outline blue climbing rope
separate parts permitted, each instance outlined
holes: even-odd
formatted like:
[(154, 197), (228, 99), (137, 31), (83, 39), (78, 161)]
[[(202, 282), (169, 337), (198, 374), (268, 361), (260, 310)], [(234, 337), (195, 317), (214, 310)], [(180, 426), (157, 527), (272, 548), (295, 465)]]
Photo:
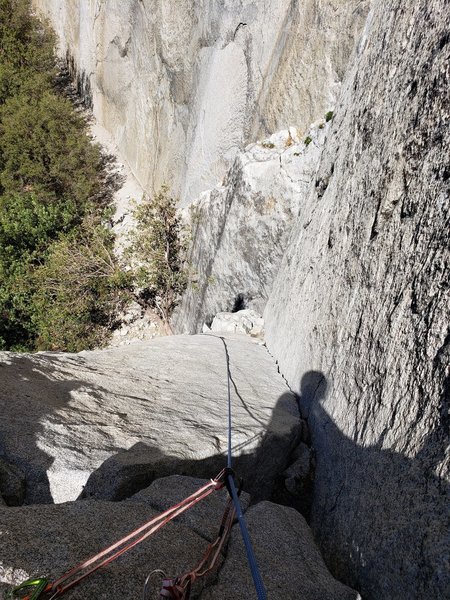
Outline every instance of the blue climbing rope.
[[(261, 577), (258, 565), (244, 516), (242, 511), (233, 476), (229, 473), (227, 476), (229, 486), (240, 528), (241, 533), (245, 547), (250, 569), (257, 595), (258, 600), (267, 600), (267, 596), (264, 584)], [(213, 336), (218, 338), (222, 341), (225, 350), (227, 371), (228, 395), (228, 442), (227, 465), (229, 469), (232, 469), (232, 414), (231, 391), (230, 382), (231, 378), (230, 363), (227, 345), (224, 338), (219, 336)]]
[(258, 600), (267, 600), (267, 596), (264, 584), (261, 577), (255, 554), (254, 553), (251, 541), (236, 490), (234, 481), (232, 476), (228, 474), (228, 480), (239, 524), (241, 533), (244, 543), (251, 572)]

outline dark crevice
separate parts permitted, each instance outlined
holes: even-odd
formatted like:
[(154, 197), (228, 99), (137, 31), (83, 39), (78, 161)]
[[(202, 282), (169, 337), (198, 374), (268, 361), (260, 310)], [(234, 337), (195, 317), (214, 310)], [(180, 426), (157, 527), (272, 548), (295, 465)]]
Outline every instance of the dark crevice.
[(231, 311), (233, 313), (246, 309), (246, 299), (244, 294), (243, 293), (239, 293), (236, 297)]

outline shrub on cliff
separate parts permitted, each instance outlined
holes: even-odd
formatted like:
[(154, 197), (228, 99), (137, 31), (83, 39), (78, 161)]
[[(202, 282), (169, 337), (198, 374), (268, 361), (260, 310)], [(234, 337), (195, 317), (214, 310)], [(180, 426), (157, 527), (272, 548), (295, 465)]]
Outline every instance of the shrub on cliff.
[(45, 262), (34, 269), (32, 275), (31, 320), (36, 332), (35, 348), (40, 349), (63, 349), (74, 352), (103, 345), (108, 338), (118, 313), (129, 299), (131, 280), (130, 275), (121, 270), (113, 253), (113, 237), (101, 223), (97, 222), (89, 215), (81, 227), (62, 237), (49, 247)]
[(166, 327), (170, 330), (169, 318), (187, 284), (186, 251), (186, 238), (181, 221), (176, 210), (176, 201), (169, 195), (167, 186), (163, 186), (161, 190), (151, 198), (144, 199), (134, 210), (133, 216), (135, 223), (135, 228), (130, 235), (130, 243), (126, 252), (126, 257), (132, 266), (132, 274), (134, 282), (138, 289), (138, 299), (141, 303), (154, 309), (162, 319)]
[(37, 94), (41, 90), (51, 85), (55, 72), (55, 56), (54, 52), (55, 38), (53, 33), (49, 28), (30, 13), (30, 0), (0, 0), (0, 105), (9, 97), (16, 95), (20, 89), (26, 87)]
[(52, 89), (47, 89), (38, 98), (24, 90), (9, 99), (0, 108), (0, 135), (1, 139), (0, 154), (0, 187), (2, 194), (28, 194), (32, 192), (41, 203), (65, 205), (72, 215), (69, 224), (81, 221), (80, 216), (93, 202), (101, 192), (103, 183), (100, 174), (103, 162), (99, 147), (91, 143), (87, 133), (86, 124), (83, 118), (75, 112), (69, 100), (59, 95)]
[(114, 319), (114, 312), (124, 298), (125, 276), (121, 276), (113, 253), (113, 237), (109, 231), (108, 205), (113, 187), (100, 148), (92, 144), (87, 132), (86, 120), (55, 87), (54, 36), (47, 27), (30, 14), (30, 0), (0, 0), (0, 349), (37, 349), (79, 350), (101, 343), (105, 338), (108, 326)]

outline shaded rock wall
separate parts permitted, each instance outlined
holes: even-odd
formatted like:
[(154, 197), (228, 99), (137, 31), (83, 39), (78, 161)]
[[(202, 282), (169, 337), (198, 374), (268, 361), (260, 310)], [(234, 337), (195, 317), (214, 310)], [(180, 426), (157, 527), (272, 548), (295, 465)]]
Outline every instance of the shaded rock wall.
[(444, 598), (448, 593), (449, 454), (448, 419), (449, 381), (448, 289), (449, 177), (450, 140), (448, 0), (408, 2), (384, 0), (374, 4), (353, 67), (346, 80), (316, 178), (315, 185), (295, 225), (265, 313), (268, 346), (291, 385), (301, 392), (302, 410), (308, 415), (317, 458), (312, 524), (328, 562), (336, 575), (358, 588), (367, 600)]
[(367, 11), (368, 0), (282, 0), (275, 2), (264, 0), (214, 1), (131, 0), (123, 3), (111, 0), (32, 0), (36, 10), (48, 16), (57, 33), (62, 56), (69, 52), (80, 77), (80, 84), (92, 103), (95, 117), (113, 136), (119, 150), (143, 188), (150, 192), (166, 181), (183, 200), (191, 200), (201, 192), (214, 186), (223, 176), (240, 148), (261, 133), (266, 134), (290, 125), (305, 128), (334, 104), (344, 70)]
[[(246, 519), (250, 534), (257, 553), (268, 598), (279, 599), (284, 598), (316, 600), (361, 600), (359, 593), (332, 579), (316, 547), (310, 530), (302, 516), (292, 508), (284, 507), (264, 501), (250, 508), (247, 512)], [(240, 533), (235, 526), (231, 536), (227, 560), (219, 575), (217, 584), (206, 590), (202, 596), (203, 600), (247, 600), (255, 596), (250, 570), (247, 565), (245, 549)]]

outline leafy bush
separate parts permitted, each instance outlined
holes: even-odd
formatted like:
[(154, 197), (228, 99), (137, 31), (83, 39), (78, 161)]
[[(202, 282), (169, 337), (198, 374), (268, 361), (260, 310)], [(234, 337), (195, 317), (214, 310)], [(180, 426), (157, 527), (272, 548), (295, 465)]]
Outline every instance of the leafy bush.
[(132, 282), (129, 275), (120, 269), (113, 252), (113, 238), (103, 225), (93, 222), (89, 216), (83, 225), (50, 246), (45, 262), (33, 271), (33, 286), (31, 319), (37, 333), (35, 344), (37, 349), (64, 349), (70, 351), (77, 351), (102, 345), (107, 340), (118, 313), (130, 297), (129, 288)]
[(128, 277), (121, 273), (112, 251), (113, 237), (109, 230), (108, 206), (114, 185), (99, 147), (92, 144), (87, 132), (86, 120), (56, 88), (54, 84), (56, 74), (53, 35), (47, 26), (30, 15), (30, 0), (0, 0), (0, 349), (43, 349), (78, 350), (99, 344), (104, 340), (117, 308), (125, 301)]
[(304, 143), (307, 147), (312, 141), (312, 138), (309, 136), (307, 136), (304, 141)]
[(166, 327), (170, 330), (169, 318), (187, 284), (187, 268), (185, 260), (186, 252), (186, 238), (181, 221), (176, 212), (176, 201), (169, 195), (167, 186), (163, 186), (161, 190), (151, 198), (144, 199), (141, 204), (136, 206), (133, 215), (136, 224), (134, 230), (130, 234), (130, 243), (126, 252), (126, 257), (133, 266), (132, 273), (133, 280), (140, 290), (139, 299), (141, 303), (154, 309), (162, 319)]
[(332, 120), (333, 116), (333, 111), (328, 111), (325, 115), (325, 121), (328, 122)]
[(16, 95), (20, 89), (26, 88), (38, 95), (40, 91), (51, 85), (55, 72), (55, 55), (54, 51), (55, 39), (54, 35), (48, 27), (30, 14), (30, 0), (0, 0), (0, 104), (4, 103), (7, 98)]
[(3, 193), (28, 192), (32, 191), (44, 202), (70, 203), (76, 220), (76, 213), (85, 210), (95, 195), (101, 192), (101, 179), (97, 176), (102, 167), (102, 159), (99, 147), (92, 144), (87, 135), (86, 122), (74, 110), (69, 100), (48, 89), (39, 98), (31, 97), (26, 93), (22, 92), (7, 100), (0, 110), (1, 123), (0, 128), (1, 143), (0, 158), (0, 185)]

